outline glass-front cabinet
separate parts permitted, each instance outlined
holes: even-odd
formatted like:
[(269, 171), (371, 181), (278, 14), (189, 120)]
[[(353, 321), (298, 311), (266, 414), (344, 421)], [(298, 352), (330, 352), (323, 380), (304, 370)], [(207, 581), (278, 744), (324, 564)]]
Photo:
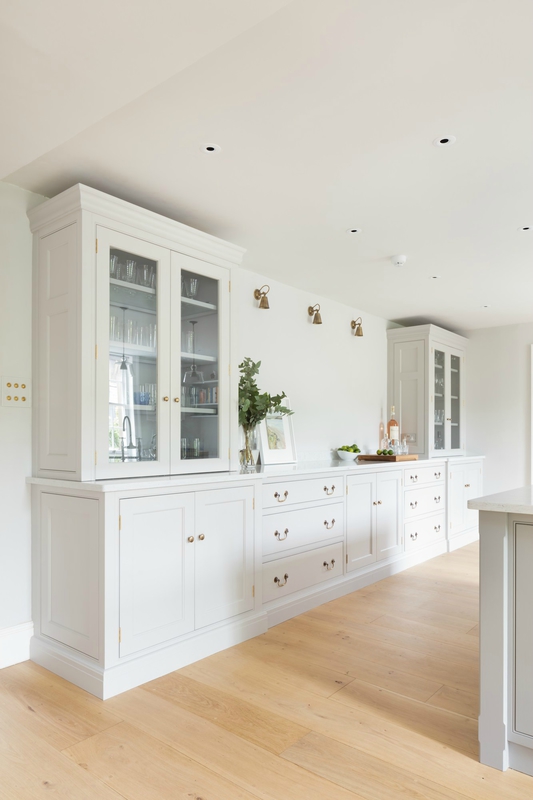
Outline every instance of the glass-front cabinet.
[(433, 449), (442, 454), (452, 454), (463, 449), (462, 436), (462, 353), (445, 346), (436, 345), (432, 349), (434, 353), (433, 398)]
[[(220, 411), (227, 412), (229, 384), (227, 379), (229, 359), (228, 290), (228, 270), (112, 230), (100, 228), (98, 232), (97, 276), (97, 435), (96, 474), (98, 478), (218, 470), (229, 467), (229, 431), (220, 424)], [(226, 363), (226, 370), (221, 374), (221, 363)]]

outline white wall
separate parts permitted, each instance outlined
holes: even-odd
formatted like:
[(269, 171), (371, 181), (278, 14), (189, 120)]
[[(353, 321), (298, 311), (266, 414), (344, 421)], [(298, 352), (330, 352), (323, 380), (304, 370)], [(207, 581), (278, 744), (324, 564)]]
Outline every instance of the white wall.
[(467, 451), (486, 455), (484, 475), (484, 494), (499, 492), (531, 483), (530, 466), (531, 438), (531, 379), (530, 354), (533, 341), (533, 323), (468, 331), (467, 409)]
[[(30, 499), (25, 480), (31, 473), (31, 410), (27, 408), (6, 408), (0, 407), (0, 631), (27, 623), (31, 618), (30, 529)], [(0, 375), (31, 378), (31, 291), (32, 239), (26, 214), (27, 210), (45, 199), (0, 181)], [(0, 666), (5, 662), (6, 651), (10, 646), (9, 637), (0, 635)]]
[[(292, 418), (299, 462), (330, 458), (332, 448), (356, 442), (361, 449), (374, 452), (378, 445), (379, 423), (388, 419), (387, 398), (387, 348), (386, 329), (392, 325), (385, 320), (366, 313), (353, 306), (341, 304), (267, 279), (244, 268), (235, 271), (233, 303), (238, 310), (237, 329), (239, 363), (245, 355), (262, 362), (257, 381), (259, 388), (272, 394), (285, 390), (295, 412)], [(269, 294), (270, 310), (260, 310), (252, 292), (266, 283), (272, 287)], [(306, 309), (317, 302), (321, 304), (322, 325), (313, 325)], [(360, 314), (363, 320), (364, 337), (354, 337), (349, 323)]]

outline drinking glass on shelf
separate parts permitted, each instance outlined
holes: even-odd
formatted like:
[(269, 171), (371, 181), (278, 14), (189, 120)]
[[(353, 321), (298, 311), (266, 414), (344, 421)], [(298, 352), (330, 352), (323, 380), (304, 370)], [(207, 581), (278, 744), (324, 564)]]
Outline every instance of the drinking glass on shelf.
[(131, 344), (134, 342), (134, 321), (131, 319), (126, 320), (125, 341), (126, 343)]
[(115, 341), (117, 340), (117, 319), (116, 315), (112, 314), (110, 317), (110, 328), (109, 332), (110, 340)]
[(151, 323), (149, 326), (149, 346), (154, 349), (156, 348), (157, 344), (157, 327), (156, 323)]
[(185, 352), (190, 353), (194, 353), (194, 340), (195, 338), (193, 329), (186, 332), (185, 337)]
[(128, 259), (126, 262), (126, 281), (131, 283), (135, 282), (136, 274), (136, 261), (132, 259)]
[(186, 437), (182, 438), (181, 439), (181, 457), (183, 458), (187, 458), (188, 445), (188, 441)]
[(146, 287), (150, 287), (151, 277), (151, 270), (150, 265), (146, 264), (142, 264), (140, 268), (140, 272), (139, 281), (142, 286)]
[(194, 277), (186, 278), (186, 289), (187, 297), (192, 299), (196, 298), (198, 290), (198, 279)]
[(193, 441), (193, 454), (195, 457), (199, 457), (201, 452), (201, 442), (200, 438), (195, 438)]
[(111, 278), (117, 278), (118, 259), (118, 255), (114, 255), (116, 254), (110, 256), (110, 274)]
[(156, 287), (156, 270), (155, 266), (151, 266), (150, 269), (150, 285), (149, 283), (150, 288), (155, 289)]

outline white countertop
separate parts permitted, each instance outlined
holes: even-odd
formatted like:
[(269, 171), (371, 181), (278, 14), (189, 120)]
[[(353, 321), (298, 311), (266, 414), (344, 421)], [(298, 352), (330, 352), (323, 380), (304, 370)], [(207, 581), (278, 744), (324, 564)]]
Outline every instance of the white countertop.
[(468, 501), (468, 507), (472, 509), (484, 511), (493, 511), (506, 513), (533, 514), (533, 486), (530, 485), (474, 499)]

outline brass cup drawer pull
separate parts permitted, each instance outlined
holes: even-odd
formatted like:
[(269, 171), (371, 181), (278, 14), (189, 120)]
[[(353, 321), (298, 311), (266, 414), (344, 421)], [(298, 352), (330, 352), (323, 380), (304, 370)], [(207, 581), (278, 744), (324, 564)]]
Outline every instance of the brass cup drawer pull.
[(275, 576), (274, 581), (278, 586), (278, 588), (282, 587), (286, 585), (289, 577), (288, 573), (284, 573), (284, 582), (282, 583), (280, 578), (276, 577)]
[(324, 567), (329, 571), (333, 570), (335, 566), (335, 559), (331, 559), (331, 562), (324, 561), (323, 564)]
[(200, 534), (198, 537), (199, 540), (202, 541), (205, 539), (205, 535), (204, 534)]
[(441, 525), (439, 524), (435, 526), (434, 527), (434, 531), (436, 532), (440, 532), (441, 528)]
[(335, 524), (335, 519), (333, 518), (331, 522), (331, 524), (330, 525), (326, 519), (324, 522), (324, 526), (329, 530), (333, 528)]
[(434, 475), (435, 479), (440, 479), (441, 475), (441, 472), (435, 472)]
[(411, 475), (410, 477), (411, 481), (416, 482), (418, 481), (418, 476), (416, 475)]
[(414, 532), (416, 533), (411, 533), (410, 536), (411, 540), (416, 541), (418, 537), (418, 532)]
[(282, 496), (277, 492), (274, 493), (274, 498), (277, 499), (278, 503), (282, 503), (285, 502), (288, 497), (288, 491), (286, 490), (283, 495), (283, 499), (281, 499)]
[(440, 503), (441, 499), (441, 496), (436, 496), (438, 497), (434, 497), (434, 500), (437, 504)]
[(288, 538), (287, 537), (289, 532), (289, 528), (286, 528), (283, 533), (284, 533), (283, 537), (282, 535), (279, 531), (275, 530), (274, 535), (279, 541), (283, 541)]
[(413, 502), (415, 503), (411, 502), (410, 501), (410, 505), (411, 509), (413, 509), (417, 508), (418, 502), (418, 501)]
[(334, 493), (335, 489), (335, 485), (332, 485), (331, 490), (329, 490), (327, 486), (324, 486), (324, 491), (326, 494), (326, 495), (330, 496)]
[(468, 483), (469, 484), (465, 484), (465, 488), (470, 488), (470, 484)]

